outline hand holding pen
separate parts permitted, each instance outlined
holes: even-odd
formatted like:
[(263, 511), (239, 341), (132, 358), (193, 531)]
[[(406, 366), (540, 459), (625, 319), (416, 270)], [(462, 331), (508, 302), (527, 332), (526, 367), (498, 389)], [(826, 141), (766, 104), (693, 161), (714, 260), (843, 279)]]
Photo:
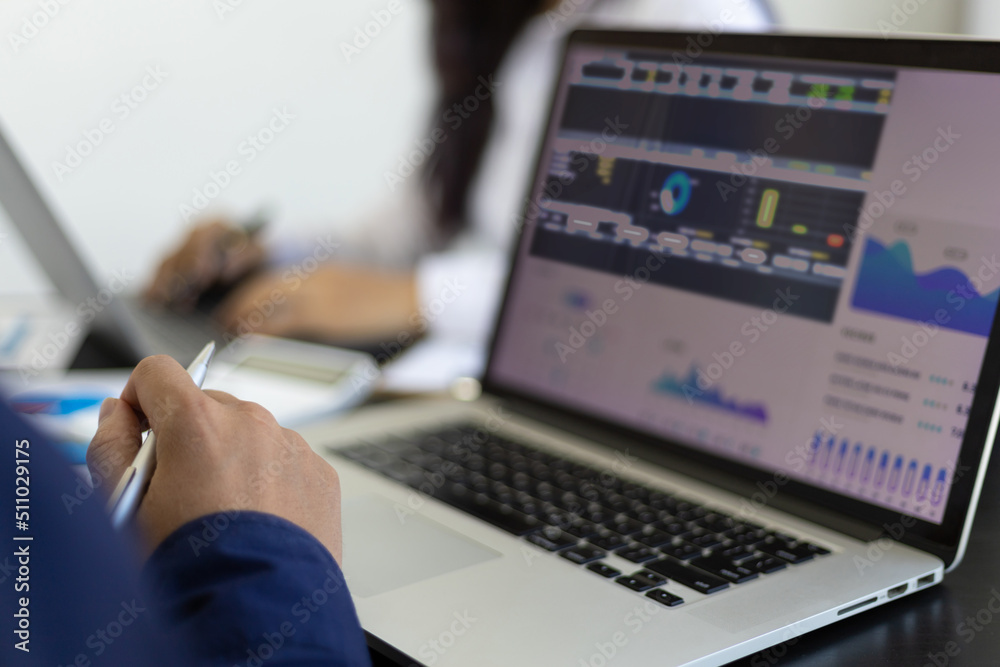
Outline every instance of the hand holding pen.
[[(156, 463), (156, 434), (150, 429), (132, 464), (124, 472), (108, 503), (108, 511), (113, 527), (120, 531), (136, 512), (152, 476)], [(201, 388), (207, 375), (209, 365), (215, 353), (215, 341), (208, 343), (186, 370), (197, 387)]]
[(315, 535), (339, 561), (341, 555), (339, 485), (335, 470), (295, 432), (282, 428), (265, 408), (217, 391), (199, 389), (189, 373), (170, 357), (158, 356), (145, 359), (136, 366), (120, 399), (108, 399), (102, 407), (99, 427), (86, 456), (91, 472), (116, 486), (139, 454), (143, 432), (147, 426), (155, 434), (156, 468), (138, 506), (135, 522), (145, 548), (150, 552), (178, 528), (192, 521), (214, 521), (213, 527), (226, 526), (235, 511), (243, 516), (263, 514), (260, 520), (274, 520), (274, 515), (296, 524)]

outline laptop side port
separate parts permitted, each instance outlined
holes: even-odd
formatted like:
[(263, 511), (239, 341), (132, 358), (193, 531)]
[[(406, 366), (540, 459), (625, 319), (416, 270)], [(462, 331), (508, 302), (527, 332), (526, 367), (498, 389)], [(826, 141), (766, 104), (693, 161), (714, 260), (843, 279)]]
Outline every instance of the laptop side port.
[(928, 585), (933, 584), (935, 580), (935, 574), (929, 574), (919, 578), (916, 582), (916, 587), (921, 588)]
[(838, 616), (842, 616), (869, 605), (876, 603), (879, 599), (877, 597), (873, 597), (866, 600), (856, 603), (844, 608), (840, 609), (837, 613)]
[(900, 595), (906, 592), (908, 588), (908, 584), (904, 583), (904, 584), (898, 586), (890, 589), (887, 592), (887, 598), (891, 599)]

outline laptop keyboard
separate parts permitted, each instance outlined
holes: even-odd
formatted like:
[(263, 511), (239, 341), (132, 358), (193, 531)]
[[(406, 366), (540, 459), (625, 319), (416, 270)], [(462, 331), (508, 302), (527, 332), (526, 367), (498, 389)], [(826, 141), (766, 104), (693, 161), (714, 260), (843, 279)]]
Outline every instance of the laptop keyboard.
[[(621, 478), (612, 468), (601, 470), (486, 431), (470, 423), (413, 435), (362, 443), (334, 452), (502, 529), (591, 572), (671, 607), (683, 604), (685, 598), (661, 587), (671, 581), (698, 593), (713, 594), (831, 553), (825, 548), (672, 494)], [(610, 552), (640, 569), (627, 573), (605, 562)]]

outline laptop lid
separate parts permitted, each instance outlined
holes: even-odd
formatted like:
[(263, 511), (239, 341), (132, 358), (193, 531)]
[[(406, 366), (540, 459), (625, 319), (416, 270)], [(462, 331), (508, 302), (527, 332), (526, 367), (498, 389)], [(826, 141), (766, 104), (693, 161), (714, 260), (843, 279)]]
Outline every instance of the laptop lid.
[(811, 501), (938, 555), (950, 566), (961, 557), (996, 427), (1000, 361), (994, 317), (1000, 292), (1000, 223), (993, 175), (1000, 144), (994, 118), (1000, 95), (1000, 46), (991, 43), (850, 38), (580, 31), (570, 37), (535, 178), (525, 204), (521, 234), (485, 377), (487, 391), (544, 405), (582, 423), (598, 424), (755, 482), (767, 495)]
[(113, 297), (109, 291), (98, 286), (73, 244), (63, 231), (52, 210), (44, 199), (0, 127), (0, 203), (55, 287), (76, 309), (82, 323), (98, 334), (109, 347), (136, 361), (149, 353), (139, 342), (140, 336), (120, 300)]

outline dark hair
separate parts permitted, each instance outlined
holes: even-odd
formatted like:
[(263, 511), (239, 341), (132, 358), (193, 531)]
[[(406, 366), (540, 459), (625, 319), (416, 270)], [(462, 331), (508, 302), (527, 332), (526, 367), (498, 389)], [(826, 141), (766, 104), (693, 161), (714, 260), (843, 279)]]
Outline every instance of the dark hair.
[(431, 0), (433, 7), (433, 38), (434, 60), (439, 79), (441, 92), (436, 108), (435, 125), (448, 132), (448, 139), (437, 146), (425, 173), (429, 199), (436, 214), (440, 242), (447, 241), (462, 229), (465, 224), (469, 191), (487, 144), (494, 117), (494, 102), (492, 97), (480, 101), (480, 106), (457, 126), (443, 125), (443, 116), (457, 104), (461, 104), (481, 86), (480, 77), (488, 77), (496, 71), (515, 38), (527, 22), (545, 6), (545, 0)]

